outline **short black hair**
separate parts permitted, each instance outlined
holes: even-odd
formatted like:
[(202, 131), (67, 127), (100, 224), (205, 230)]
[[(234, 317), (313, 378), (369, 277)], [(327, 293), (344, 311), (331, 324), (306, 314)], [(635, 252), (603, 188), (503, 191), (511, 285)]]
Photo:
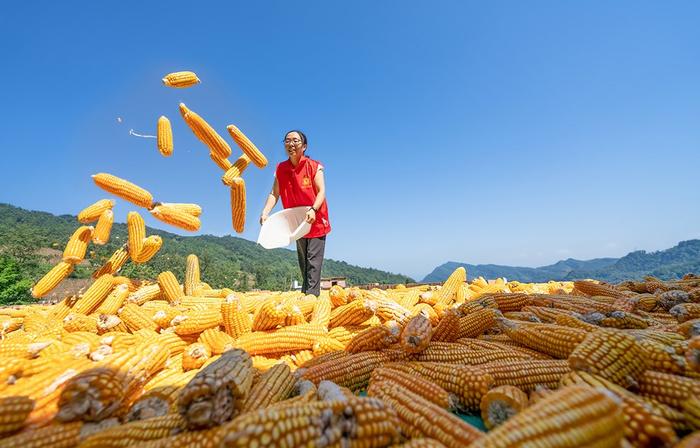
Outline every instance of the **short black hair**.
[(299, 134), (302, 140), (302, 143), (307, 146), (308, 146), (308, 141), (306, 135), (300, 130), (293, 129), (293, 130), (288, 131), (285, 135), (283, 141), (287, 139), (286, 138), (290, 133), (295, 132)]

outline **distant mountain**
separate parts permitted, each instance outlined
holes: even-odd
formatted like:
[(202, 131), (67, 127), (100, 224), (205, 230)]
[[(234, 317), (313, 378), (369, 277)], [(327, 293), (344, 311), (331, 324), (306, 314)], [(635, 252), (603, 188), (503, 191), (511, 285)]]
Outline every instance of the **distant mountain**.
[(600, 258), (588, 260), (565, 259), (551, 265), (534, 268), (505, 266), (489, 264), (483, 265), (474, 265), (456, 262), (447, 262), (437, 267), (421, 281), (426, 282), (442, 282), (459, 266), (466, 267), (468, 278), (482, 277), (491, 279), (499, 277), (526, 282), (545, 282), (549, 280), (572, 280), (586, 278), (593, 278), (610, 282), (617, 282), (629, 279), (640, 279), (649, 274), (662, 279), (677, 279), (689, 272), (700, 272), (700, 240), (691, 240), (681, 242), (672, 248), (656, 252), (634, 251), (621, 258)]
[[(163, 245), (159, 253), (148, 263), (137, 265), (129, 262), (119, 273), (136, 278), (154, 279), (160, 271), (171, 270), (182, 282), (187, 254), (193, 253), (199, 257), (203, 280), (215, 288), (227, 286), (241, 291), (253, 288), (283, 290), (289, 289), (292, 279), (300, 280), (296, 251), (285, 249), (266, 250), (252, 241), (232, 236), (219, 237), (210, 235), (181, 236), (157, 229), (147, 228), (147, 234), (156, 234), (162, 237)], [(55, 249), (62, 250), (72, 232), (81, 225), (75, 216), (67, 215), (56, 216), (46, 212), (30, 211), (7, 204), (0, 204), (0, 257), (10, 258), (14, 266), (18, 266), (24, 277), (35, 281), (48, 270), (59, 254)], [(372, 268), (358, 267), (342, 261), (325, 259), (321, 276), (346, 276), (349, 284), (386, 283), (402, 283), (413, 280), (405, 275), (395, 274)], [(118, 223), (113, 226), (110, 242), (104, 246), (89, 245), (89, 258), (76, 268), (72, 278), (88, 278), (92, 271), (103, 263), (116, 249), (127, 241), (127, 225)]]

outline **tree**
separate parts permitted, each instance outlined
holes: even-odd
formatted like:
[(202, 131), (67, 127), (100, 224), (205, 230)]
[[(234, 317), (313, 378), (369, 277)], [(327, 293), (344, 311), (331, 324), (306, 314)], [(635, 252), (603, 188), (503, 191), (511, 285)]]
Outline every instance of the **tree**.
[(23, 278), (18, 264), (15, 260), (8, 256), (0, 256), (0, 304), (4, 305), (23, 302), (31, 300), (30, 291), (32, 283), (30, 279)]

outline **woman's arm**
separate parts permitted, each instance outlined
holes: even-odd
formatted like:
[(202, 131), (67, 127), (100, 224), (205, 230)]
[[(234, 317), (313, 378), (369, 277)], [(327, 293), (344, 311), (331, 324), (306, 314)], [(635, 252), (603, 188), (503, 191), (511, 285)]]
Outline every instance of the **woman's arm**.
[(311, 209), (307, 212), (306, 217), (307, 222), (312, 223), (315, 221), (316, 216), (315, 210), (319, 209), (325, 200), (325, 181), (323, 171), (322, 169), (319, 169), (316, 174), (314, 180), (314, 184), (317, 192), (315, 200)]
[(277, 202), (279, 197), (279, 187), (278, 182), (275, 176), (272, 189), (267, 198), (262, 212), (260, 218), (260, 224), (267, 220), (270, 212)]

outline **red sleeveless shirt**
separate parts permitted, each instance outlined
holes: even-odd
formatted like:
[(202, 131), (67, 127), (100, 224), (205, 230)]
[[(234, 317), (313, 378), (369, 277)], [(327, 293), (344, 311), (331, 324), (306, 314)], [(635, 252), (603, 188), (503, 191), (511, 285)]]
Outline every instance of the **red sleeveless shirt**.
[[(323, 166), (319, 162), (304, 156), (303, 155), (295, 168), (289, 160), (282, 162), (277, 165), (275, 175), (278, 181), (279, 191), (282, 203), (284, 209), (301, 206), (305, 206), (312, 207), (317, 195), (314, 179), (319, 168), (323, 170)], [(324, 200), (316, 214), (316, 219), (312, 225), (310, 231), (304, 238), (314, 238), (321, 237), (327, 234), (331, 231), (328, 214), (327, 201)]]

